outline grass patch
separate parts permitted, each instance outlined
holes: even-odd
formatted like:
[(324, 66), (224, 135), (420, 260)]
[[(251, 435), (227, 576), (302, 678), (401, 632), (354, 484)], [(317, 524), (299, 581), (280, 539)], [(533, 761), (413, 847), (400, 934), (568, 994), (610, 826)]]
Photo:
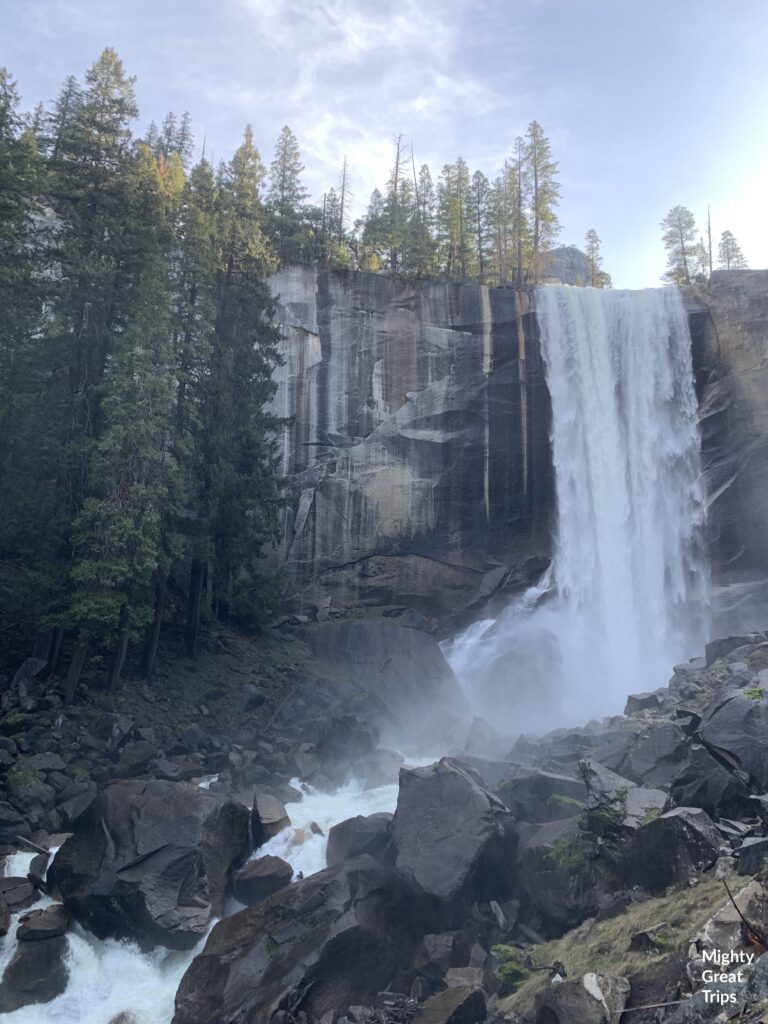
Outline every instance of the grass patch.
[(743, 692), (744, 696), (754, 701), (758, 701), (762, 700), (765, 691), (760, 687), (753, 687), (744, 690)]
[[(649, 957), (647, 953), (629, 950), (630, 940), (635, 933), (651, 928), (661, 920), (669, 923), (664, 930), (663, 941), (659, 942), (660, 952), (653, 957), (653, 962), (658, 963), (687, 951), (691, 939), (713, 915), (729, 903), (721, 880), (709, 879), (691, 888), (680, 889), (662, 897), (633, 905), (617, 917), (604, 921), (589, 920), (561, 938), (529, 949), (530, 956), (537, 966), (553, 965), (557, 960), (563, 963), (570, 979), (578, 978), (591, 971), (604, 974), (632, 977), (648, 971)], [(536, 971), (519, 980), (514, 992), (499, 1003), (500, 1010), (520, 1013), (530, 1007), (538, 991), (549, 984), (548, 973)], [(513, 950), (518, 962), (523, 955), (520, 950)], [(745, 885), (750, 881), (746, 876), (743, 881)]]

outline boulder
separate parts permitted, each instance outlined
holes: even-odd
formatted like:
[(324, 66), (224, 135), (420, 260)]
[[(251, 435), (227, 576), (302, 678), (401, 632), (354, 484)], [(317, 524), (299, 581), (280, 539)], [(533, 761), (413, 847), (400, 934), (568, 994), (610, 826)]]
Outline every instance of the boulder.
[(62, 904), (54, 904), (43, 909), (33, 910), (21, 917), (17, 933), (17, 937), (20, 942), (35, 941), (40, 941), (62, 935), (66, 932), (70, 922), (70, 915)]
[(67, 947), (66, 936), (60, 935), (35, 942), (20, 942), (0, 981), (0, 1012), (9, 1013), (24, 1006), (49, 1002), (66, 989), (68, 973), (65, 961)]
[(653, 725), (649, 732), (633, 746), (622, 763), (622, 771), (637, 783), (653, 786), (666, 785), (678, 774), (686, 758), (688, 739), (683, 729), (673, 722), (664, 721)]
[(559, 935), (597, 912), (609, 887), (599, 859), (591, 855), (596, 849), (593, 842), (582, 832), (580, 819), (575, 817), (539, 825), (521, 826), (520, 831), (519, 876), (519, 891), (524, 895), (528, 905), (538, 916), (548, 936)]
[(623, 857), (620, 869), (623, 877), (629, 885), (637, 885), (652, 892), (660, 892), (673, 885), (686, 885), (698, 874), (712, 866), (716, 861), (722, 841), (716, 826), (703, 810), (691, 807), (674, 809), (663, 814), (637, 829)]
[(188, 783), (129, 780), (108, 784), (76, 822), (73, 835), (61, 846), (47, 874), (51, 891), (59, 891), (69, 912), (102, 939), (108, 936), (133, 938), (143, 946), (158, 944), (181, 949), (191, 948), (205, 932), (213, 916), (221, 914), (228, 871), (247, 851), (249, 814), (246, 807)]
[(365, 856), (311, 876), (261, 902), (219, 922), (212, 931), (202, 952), (193, 961), (178, 987), (173, 1024), (233, 1024), (245, 1021), (268, 1021), (277, 1009), (290, 1004), (293, 1014), (304, 1011), (311, 1020), (344, 1006), (370, 1006), (398, 968), (409, 964), (421, 929), (426, 925), (423, 902), (401, 877)]
[(155, 757), (157, 752), (156, 745), (145, 740), (140, 740), (136, 742), (126, 744), (120, 751), (120, 756), (113, 772), (115, 778), (127, 778), (134, 777), (144, 774), (149, 767), (150, 763)]
[(651, 692), (645, 692), (628, 696), (624, 712), (625, 716), (632, 716), (642, 712), (659, 710), (663, 704), (658, 694)]
[(669, 796), (671, 806), (688, 806), (701, 808), (714, 818), (725, 816), (730, 818), (751, 817), (756, 815), (757, 809), (751, 800), (748, 786), (736, 775), (722, 766), (702, 744), (693, 744), (689, 749), (687, 761), (671, 783)]
[(366, 816), (359, 815), (333, 826), (329, 831), (326, 858), (327, 865), (331, 867), (364, 854), (368, 854), (378, 861), (384, 863), (393, 860), (394, 853), (391, 832), (392, 813), (382, 812)]
[(264, 899), (290, 884), (293, 874), (293, 869), (290, 864), (278, 857), (268, 855), (251, 861), (232, 874), (232, 889), (234, 897), (245, 905), (250, 906)]
[(5, 785), (10, 803), (22, 813), (38, 817), (54, 805), (56, 790), (45, 782), (45, 774), (33, 765), (30, 758), (19, 758), (5, 775)]
[(630, 982), (625, 978), (586, 973), (581, 979), (568, 980), (548, 987), (538, 994), (531, 1018), (534, 1024), (606, 1024), (620, 1019), (630, 994)]
[(502, 780), (495, 790), (516, 819), (534, 823), (541, 823), (573, 817), (585, 807), (587, 800), (587, 788), (582, 780), (567, 776), (536, 769), (521, 769), (515, 777)]
[(461, 985), (448, 988), (428, 998), (420, 1007), (414, 1020), (416, 1024), (484, 1024), (487, 1018), (486, 1000), (482, 989), (474, 986)]
[(747, 773), (762, 792), (768, 791), (768, 746), (765, 742), (765, 737), (768, 732), (768, 692), (756, 687), (752, 689), (731, 691), (714, 699), (705, 711), (699, 730), (702, 741), (708, 746), (716, 749), (720, 755), (737, 768)]
[(38, 894), (34, 886), (26, 877), (16, 876), (0, 877), (0, 895), (13, 913), (25, 909), (33, 904), (38, 899)]
[(251, 816), (251, 833), (253, 845), (256, 850), (286, 828), (290, 827), (291, 821), (284, 805), (275, 797), (263, 792), (255, 793)]
[(415, 882), (428, 894), (457, 907), (481, 900), (504, 899), (511, 894), (514, 884), (517, 839), (511, 814), (499, 799), (483, 787), (478, 776), (468, 768), (448, 757), (430, 766), (401, 771), (397, 806), (392, 825), (398, 871)]
[(30, 835), (32, 830), (28, 818), (9, 803), (0, 800), (0, 844), (9, 844), (15, 841), (17, 835), (26, 837)]
[(749, 837), (743, 840), (737, 851), (738, 857), (738, 866), (739, 874), (756, 874), (763, 866), (768, 855), (768, 837)]
[(717, 659), (722, 658), (731, 652), (745, 646), (759, 643), (766, 638), (762, 633), (752, 633), (750, 634), (717, 639), (705, 645), (705, 659), (706, 667), (710, 667)]

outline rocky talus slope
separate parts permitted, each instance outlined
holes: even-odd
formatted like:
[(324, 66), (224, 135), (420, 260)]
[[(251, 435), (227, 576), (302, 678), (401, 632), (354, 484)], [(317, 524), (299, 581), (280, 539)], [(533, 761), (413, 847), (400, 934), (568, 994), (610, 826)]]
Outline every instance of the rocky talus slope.
[[(77, 712), (60, 707), (59, 682), (27, 662), (3, 694), (0, 748), (4, 766), (0, 840), (11, 853), (22, 839), (41, 848), (61, 846), (46, 874), (48, 855), (42, 851), (27, 877), (0, 878), (0, 929), (5, 930), (45, 889), (55, 902), (22, 921), (15, 953), (0, 982), (0, 1008), (50, 1000), (67, 985), (66, 933), (72, 919), (101, 937), (129, 937), (143, 947), (191, 948), (233, 891), (246, 908), (218, 922), (178, 987), (174, 1024), (371, 1024), (377, 1022), (576, 1024), (627, 1021), (712, 1022), (726, 1011), (756, 1022), (768, 996), (768, 896), (762, 870), (768, 850), (768, 634), (731, 637), (708, 645), (705, 658), (677, 667), (668, 688), (629, 697), (625, 715), (540, 737), (517, 736), (503, 757), (478, 755), (479, 724), (470, 731), (472, 750), (445, 748), (446, 756), (423, 768), (403, 769), (400, 755), (382, 745), (386, 705), (403, 706), (427, 728), (429, 708), (416, 709), (414, 679), (443, 665), (431, 694), (432, 714), (455, 685), (430, 636), (383, 619), (292, 626), (250, 678), (232, 670), (251, 651), (243, 638), (221, 633), (215, 645), (231, 649), (200, 664), (206, 687), (217, 663), (222, 670), (216, 711), (204, 705), (194, 722), (166, 715), (164, 727), (152, 719), (152, 702), (134, 703), (132, 715), (85, 702)], [(279, 857), (258, 855), (259, 848), (290, 822), (284, 805), (301, 797), (295, 781), (331, 791), (349, 775), (351, 768), (371, 786), (400, 780), (396, 812), (343, 821), (329, 834), (327, 870), (297, 881)], [(715, 986), (724, 1001), (711, 1001), (704, 973), (711, 955), (734, 951), (751, 960), (737, 979)], [(363, 681), (385, 649), (400, 671), (379, 673), (369, 691)], [(216, 773), (208, 791), (193, 783)]]

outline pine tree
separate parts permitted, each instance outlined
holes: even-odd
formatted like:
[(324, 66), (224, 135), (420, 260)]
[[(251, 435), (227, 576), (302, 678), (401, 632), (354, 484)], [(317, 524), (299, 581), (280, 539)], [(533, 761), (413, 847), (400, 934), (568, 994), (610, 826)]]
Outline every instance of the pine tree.
[(538, 122), (534, 121), (529, 125), (526, 137), (525, 158), (530, 190), (531, 259), (530, 278), (534, 282), (539, 281), (543, 272), (545, 254), (559, 234), (560, 226), (555, 211), (560, 195), (560, 186), (556, 179), (557, 165), (552, 159), (550, 144)]
[[(259, 196), (264, 172), (249, 126), (241, 146), (219, 175), (217, 207), (217, 234), (219, 241), (219, 265), (215, 288), (216, 310), (209, 368), (197, 437), (201, 478), (198, 485), (200, 526), (192, 557), (187, 618), (187, 650), (196, 653), (203, 585), (207, 582), (214, 608), (219, 614), (254, 618), (265, 588), (259, 557), (265, 543), (276, 540), (280, 499), (276, 437), (282, 422), (266, 410), (275, 388), (271, 373), (279, 361), (279, 332), (272, 324), (274, 308), (265, 277), (274, 267), (263, 228), (264, 213)], [(214, 580), (205, 580), (211, 571)]]
[(721, 235), (720, 241), (718, 247), (718, 266), (723, 269), (747, 269), (747, 263), (740, 246), (733, 234), (729, 231), (724, 231)]
[(693, 274), (695, 270), (694, 263), (695, 256), (694, 251), (696, 232), (695, 219), (691, 211), (682, 206), (677, 206), (670, 210), (662, 222), (663, 240), (667, 253), (667, 269), (663, 277), (666, 281), (676, 284), (691, 284)]
[(600, 251), (601, 241), (594, 229), (590, 229), (586, 234), (585, 243), (585, 249), (589, 267), (589, 279), (587, 283), (590, 287), (603, 289), (612, 287), (611, 275), (602, 269), (603, 258)]
[(428, 166), (424, 163), (419, 170), (416, 185), (416, 205), (414, 225), (414, 256), (416, 277), (423, 278), (433, 276), (437, 269), (437, 248), (435, 240), (436, 198), (432, 177)]
[(268, 228), (281, 264), (293, 262), (306, 257), (305, 236), (305, 206), (308, 193), (301, 183), (301, 175), (304, 170), (296, 137), (288, 126), (284, 126), (276, 144), (274, 159), (270, 168), (270, 183), (265, 202), (265, 206), (269, 216)]

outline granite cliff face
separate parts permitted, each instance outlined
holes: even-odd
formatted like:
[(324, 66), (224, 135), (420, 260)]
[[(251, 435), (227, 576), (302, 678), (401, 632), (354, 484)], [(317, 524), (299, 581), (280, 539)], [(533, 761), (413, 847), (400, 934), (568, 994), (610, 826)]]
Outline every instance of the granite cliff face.
[(277, 372), (276, 410), (294, 418), (284, 437), (283, 466), (291, 482), (293, 504), (286, 516), (281, 558), (290, 577), (286, 598), (298, 610), (366, 604), (400, 604), (443, 619), (505, 585), (523, 584), (540, 573), (549, 554), (553, 491), (549, 438), (550, 408), (529, 292), (441, 282), (414, 288), (378, 275), (288, 267), (272, 281), (283, 331), (285, 365)]
[(691, 315), (694, 361), (700, 400), (702, 447), (709, 505), (708, 514), (709, 542), (715, 578), (723, 587), (719, 602), (731, 617), (723, 624), (744, 629), (764, 624), (768, 595), (768, 375), (768, 270), (715, 271), (707, 288), (698, 297), (705, 311)]
[[(550, 558), (554, 497), (550, 442), (550, 407), (531, 292), (442, 282), (413, 287), (378, 275), (294, 267), (277, 274), (272, 284), (285, 337), (275, 408), (293, 419), (283, 438), (283, 469), (291, 484), (280, 557), (287, 576), (286, 603), (301, 613), (361, 605), (401, 605), (447, 622), (480, 605), (496, 592), (510, 593), (538, 577)], [(709, 542), (725, 628), (758, 626), (768, 557), (768, 271), (715, 272), (706, 291), (686, 291), (702, 425), (703, 455), (709, 506)]]

